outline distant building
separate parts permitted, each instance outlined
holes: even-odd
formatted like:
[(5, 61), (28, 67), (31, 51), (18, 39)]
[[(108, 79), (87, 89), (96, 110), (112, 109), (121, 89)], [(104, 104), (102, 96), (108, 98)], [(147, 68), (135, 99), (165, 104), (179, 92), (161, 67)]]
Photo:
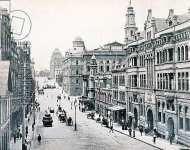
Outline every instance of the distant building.
[(82, 57), (84, 52), (86, 51), (84, 42), (81, 37), (77, 37), (73, 42), (73, 48), (67, 51), (63, 60), (63, 66), (62, 70), (63, 76), (63, 90), (67, 92), (70, 95), (74, 96), (78, 96), (82, 95), (82, 89), (83, 83), (82, 85), (83, 77), (82, 79), (83, 61), (83, 57)]
[(50, 78), (55, 79), (57, 83), (58, 82), (60, 85), (62, 81), (62, 64), (63, 58), (62, 54), (59, 49), (55, 49), (52, 54), (50, 62)]
[(38, 72), (36, 72), (36, 76), (42, 77), (46, 77), (49, 78), (50, 76), (50, 71), (46, 69), (45, 70), (41, 70)]

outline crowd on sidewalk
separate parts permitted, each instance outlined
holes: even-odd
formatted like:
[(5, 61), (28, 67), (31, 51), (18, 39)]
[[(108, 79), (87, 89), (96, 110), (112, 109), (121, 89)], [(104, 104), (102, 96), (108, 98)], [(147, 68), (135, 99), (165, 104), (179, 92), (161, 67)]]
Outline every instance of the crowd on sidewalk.
[[(32, 145), (32, 140), (34, 139), (35, 125), (36, 127), (35, 121), (33, 117), (32, 113), (30, 113), (27, 116), (26, 120), (25, 118), (25, 145), (22, 145), (22, 125), (17, 127), (17, 129), (12, 133), (10, 147), (11, 150), (21, 150), (22, 146), (25, 147), (22, 149), (29, 150), (30, 150)], [(41, 109), (39, 108), (38, 107), (37, 112)]]

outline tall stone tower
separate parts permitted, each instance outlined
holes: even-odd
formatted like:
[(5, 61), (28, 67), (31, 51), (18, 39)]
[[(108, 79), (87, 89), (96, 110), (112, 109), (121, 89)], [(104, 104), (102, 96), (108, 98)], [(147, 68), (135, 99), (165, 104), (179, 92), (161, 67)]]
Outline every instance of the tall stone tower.
[(90, 99), (93, 103), (94, 106), (95, 104), (95, 77), (97, 73), (97, 64), (96, 59), (94, 53), (91, 59), (90, 66), (89, 65), (90, 69), (89, 84), (89, 91), (88, 95), (89, 101)]
[(126, 22), (124, 30), (125, 28), (125, 44), (127, 44), (135, 40), (136, 40), (136, 33), (138, 29), (136, 26), (135, 19), (135, 13), (133, 8), (131, 4), (131, 0), (130, 0), (129, 4), (129, 8), (128, 6), (126, 16)]

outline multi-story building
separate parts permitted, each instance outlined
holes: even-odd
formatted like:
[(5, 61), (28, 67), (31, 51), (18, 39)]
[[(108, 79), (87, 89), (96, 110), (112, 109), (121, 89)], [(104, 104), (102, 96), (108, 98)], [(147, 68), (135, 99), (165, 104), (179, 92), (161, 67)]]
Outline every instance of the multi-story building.
[(1, 28), (0, 37), (0, 83), (0, 149), (3, 150), (8, 150), (10, 147), (10, 120), (11, 98), (12, 90), (13, 92), (11, 76), (14, 71), (10, 67), (12, 63), (9, 61), (11, 56), (10, 54), (11, 48), (10, 50), (11, 44), (11, 34), (10, 17), (7, 10), (3, 8), (0, 8), (0, 30)]
[(10, 109), (11, 103), (10, 96), (12, 89), (10, 82), (11, 84), (11, 78), (9, 68), (10, 70), (10, 62), (8, 61), (0, 61), (0, 97), (0, 149), (3, 150), (9, 150), (10, 148)]
[(74, 41), (73, 42), (73, 48), (67, 51), (63, 60), (62, 72), (63, 80), (63, 90), (72, 96), (81, 96), (82, 94), (82, 85), (83, 77), (82, 79), (83, 61), (83, 53), (86, 51), (84, 42), (81, 37), (76, 37)]
[(58, 84), (61, 85), (62, 83), (62, 64), (63, 58), (62, 54), (59, 49), (55, 49), (52, 54), (50, 62), (50, 78), (55, 79)]
[[(110, 107), (112, 94), (111, 88), (112, 86), (112, 76), (111, 78), (112, 73), (111, 71), (115, 66), (117, 63), (121, 63), (124, 58), (125, 60), (125, 52), (123, 49), (123, 44), (117, 42), (113, 42), (111, 43), (105, 44), (105, 45), (99, 48), (90, 51), (86, 51), (83, 55), (83, 62), (84, 66), (83, 75), (83, 101), (85, 102), (89, 101), (89, 103), (93, 102), (93, 104), (95, 107), (96, 111), (100, 112), (101, 114), (106, 116), (108, 109), (109, 105)], [(91, 64), (94, 58), (96, 59), (96, 68), (97, 66), (95, 77), (93, 77), (94, 83), (95, 81), (95, 86), (91, 86), (92, 79), (91, 76), (90, 72), (94, 67), (95, 66)], [(94, 95), (92, 96), (91, 92), (94, 92)], [(109, 103), (106, 102), (109, 101)]]
[(190, 37), (190, 12), (179, 15), (174, 14), (174, 10), (170, 8), (168, 17), (164, 18), (157, 18), (152, 16), (152, 10), (148, 10), (148, 14), (144, 26), (144, 32), (139, 32), (134, 22), (135, 18), (133, 8), (131, 5), (128, 9), (127, 18), (127, 24), (125, 29), (126, 35), (126, 45), (125, 49), (127, 54), (126, 65), (126, 99), (127, 107), (126, 112), (127, 120), (135, 126), (140, 125), (151, 130), (155, 127), (162, 137), (167, 139), (171, 137), (177, 142), (189, 145), (190, 141), (190, 106), (189, 75), (190, 66), (189, 61), (190, 57), (189, 53)]

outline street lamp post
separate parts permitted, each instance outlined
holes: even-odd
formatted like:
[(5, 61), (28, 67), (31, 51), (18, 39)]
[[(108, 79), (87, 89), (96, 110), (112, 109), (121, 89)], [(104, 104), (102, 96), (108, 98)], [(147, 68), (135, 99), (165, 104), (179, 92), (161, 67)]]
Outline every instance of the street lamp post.
[(76, 109), (77, 105), (77, 101), (76, 98), (74, 102), (75, 112), (75, 120), (74, 131), (78, 131), (77, 130), (76, 117)]
[(108, 111), (108, 114), (110, 125), (111, 128), (111, 113), (112, 112)]

